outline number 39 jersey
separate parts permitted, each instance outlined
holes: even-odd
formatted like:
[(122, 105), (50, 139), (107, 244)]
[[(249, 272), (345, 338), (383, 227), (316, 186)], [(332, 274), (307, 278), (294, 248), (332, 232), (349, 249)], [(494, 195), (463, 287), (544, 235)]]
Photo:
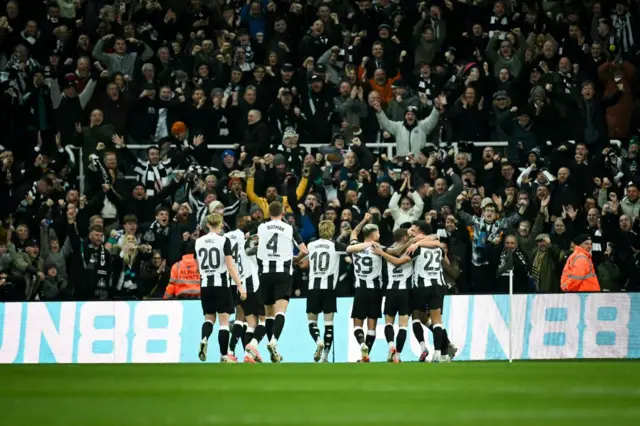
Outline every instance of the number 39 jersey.
[(228, 271), (225, 260), (225, 256), (231, 256), (231, 244), (227, 238), (216, 233), (212, 232), (197, 239), (195, 246), (196, 256), (198, 263), (201, 276), (201, 287), (229, 287)]
[(334, 290), (338, 280), (340, 260), (340, 254), (337, 252), (344, 252), (346, 249), (346, 245), (328, 240), (320, 239), (310, 243), (308, 246), (309, 256), (309, 290)]
[(444, 256), (442, 248), (430, 248), (420, 247), (419, 249), (415, 250), (412, 256), (414, 260), (414, 265), (413, 286), (422, 288), (434, 285), (445, 285), (442, 263)]
[[(383, 258), (372, 251), (374, 250), (370, 247), (358, 253), (352, 253), (352, 258), (355, 277), (355, 288), (381, 289), (382, 279), (381, 275), (382, 273)], [(350, 245), (360, 244), (357, 240), (353, 240)]]
[(272, 220), (259, 225), (257, 233), (259, 239), (257, 255), (259, 269), (260, 273), (287, 273), (292, 274), (292, 264), (294, 240), (299, 244), (303, 242), (299, 235), (289, 224), (279, 220)]
[(231, 247), (231, 253), (237, 266), (241, 281), (246, 291), (250, 293), (253, 293), (257, 291), (259, 287), (259, 282), (257, 269), (254, 263), (246, 253), (245, 248), (245, 234), (240, 230), (237, 229), (233, 231), (225, 233), (225, 237), (230, 241)]

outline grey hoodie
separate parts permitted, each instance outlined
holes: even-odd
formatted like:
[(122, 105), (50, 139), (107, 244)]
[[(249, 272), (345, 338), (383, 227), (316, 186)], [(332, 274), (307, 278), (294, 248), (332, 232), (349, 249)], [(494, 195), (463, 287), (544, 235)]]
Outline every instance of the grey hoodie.
[(41, 249), (40, 256), (43, 260), (45, 264), (55, 264), (59, 276), (64, 280), (68, 279), (68, 274), (66, 268), (66, 259), (71, 253), (71, 246), (65, 242), (65, 244), (60, 244), (60, 248), (58, 252), (52, 252), (49, 247), (50, 239), (58, 239), (54, 231), (49, 229), (48, 225), (42, 225), (40, 231), (40, 247)]

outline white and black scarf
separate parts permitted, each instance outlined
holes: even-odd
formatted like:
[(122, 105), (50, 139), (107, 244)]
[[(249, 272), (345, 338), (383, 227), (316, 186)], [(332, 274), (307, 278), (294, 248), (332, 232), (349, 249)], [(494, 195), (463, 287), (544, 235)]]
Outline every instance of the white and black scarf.
[(621, 16), (614, 14), (612, 18), (613, 26), (615, 30), (615, 37), (617, 42), (621, 47), (623, 52), (628, 53), (635, 44), (633, 34), (633, 30), (631, 20), (631, 15), (627, 12), (625, 15)]
[(339, 50), (335, 64), (335, 66), (344, 70), (345, 64), (354, 63), (354, 54), (353, 56), (354, 49), (354, 45), (349, 45), (346, 49), (343, 47)]

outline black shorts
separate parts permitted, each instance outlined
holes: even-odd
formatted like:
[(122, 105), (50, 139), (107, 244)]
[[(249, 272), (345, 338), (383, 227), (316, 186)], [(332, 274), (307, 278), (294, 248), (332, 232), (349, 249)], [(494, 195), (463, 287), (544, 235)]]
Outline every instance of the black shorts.
[(205, 287), (201, 289), (201, 303), (204, 315), (209, 314), (221, 313), (234, 314), (234, 306), (232, 293), (232, 289), (228, 287)]
[(306, 312), (314, 314), (325, 313), (333, 313), (337, 312), (337, 297), (335, 291), (326, 289), (328, 290), (310, 290), (307, 296), (307, 307)]
[(429, 310), (443, 309), (444, 299), (446, 292), (446, 286), (442, 285), (434, 284), (430, 286), (422, 288), (413, 288), (411, 292), (411, 309), (415, 311), (425, 312)]
[(289, 300), (292, 293), (292, 276), (287, 273), (264, 273), (260, 275), (260, 287), (264, 293), (262, 293), (264, 304), (268, 306), (274, 305), (277, 300)]
[(357, 288), (355, 291), (355, 295), (353, 305), (351, 317), (353, 319), (359, 319), (363, 320), (369, 318), (374, 319), (378, 319), (382, 317), (382, 291), (378, 289)]
[(387, 290), (385, 294), (383, 314), (387, 316), (394, 317), (397, 315), (403, 316), (404, 315), (409, 315), (410, 311), (409, 293), (408, 289), (403, 290), (394, 290)]
[(245, 316), (253, 315), (257, 317), (264, 316), (265, 314), (265, 308), (262, 296), (262, 288), (259, 288), (257, 292), (251, 293), (247, 292), (247, 298), (243, 301), (240, 302), (240, 306), (241, 306), (244, 312)]

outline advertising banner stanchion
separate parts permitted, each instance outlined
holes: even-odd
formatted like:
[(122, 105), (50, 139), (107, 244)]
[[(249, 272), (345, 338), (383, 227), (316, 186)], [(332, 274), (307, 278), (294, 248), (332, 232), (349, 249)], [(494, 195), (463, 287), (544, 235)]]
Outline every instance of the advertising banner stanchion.
[(513, 323), (514, 319), (513, 306), (513, 269), (509, 273), (509, 363), (513, 363), (513, 345), (514, 339), (513, 335), (514, 331)]

